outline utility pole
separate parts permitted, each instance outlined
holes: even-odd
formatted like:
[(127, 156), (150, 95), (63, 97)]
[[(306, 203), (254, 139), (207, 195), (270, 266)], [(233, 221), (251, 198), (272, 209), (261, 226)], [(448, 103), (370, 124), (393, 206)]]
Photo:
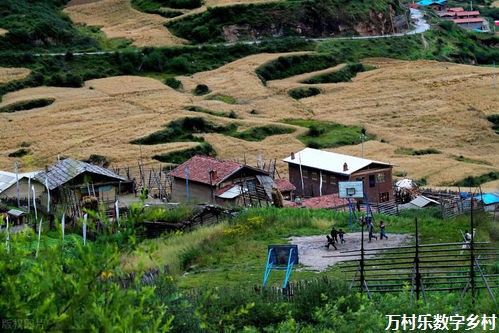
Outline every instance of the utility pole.
[(17, 201), (17, 207), (20, 208), (20, 196), (19, 183), (18, 166), (18, 162), (15, 162), (15, 167), (16, 183)]
[(363, 145), (366, 135), (366, 129), (364, 128), (362, 128), (361, 133), (361, 156), (363, 159), (364, 153)]

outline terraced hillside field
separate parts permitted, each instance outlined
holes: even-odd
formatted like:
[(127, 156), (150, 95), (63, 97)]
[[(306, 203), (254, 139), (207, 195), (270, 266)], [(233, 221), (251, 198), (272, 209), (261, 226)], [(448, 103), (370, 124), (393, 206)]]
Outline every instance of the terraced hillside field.
[[(364, 59), (363, 64), (375, 65), (376, 69), (358, 74), (351, 82), (341, 83), (317, 84), (322, 93), (313, 97), (298, 100), (288, 97), (287, 90), (305, 85), (299, 82), (315, 73), (262, 83), (254, 72), (257, 67), (280, 56), (279, 54), (260, 54), (244, 58), (212, 71), (199, 73), (189, 77), (178, 77), (184, 88), (179, 92), (154, 79), (130, 76), (116, 77), (87, 81), (83, 88), (66, 88), (44, 87), (26, 89), (5, 95), (0, 107), (35, 99), (55, 99), (54, 103), (46, 107), (12, 113), (0, 113), (0, 149), (4, 155), (0, 160), (0, 168), (10, 170), (15, 159), (6, 156), (28, 143), (30, 153), (20, 158), (22, 169), (31, 170), (54, 162), (58, 155), (83, 159), (92, 154), (104, 155), (116, 166), (136, 165), (139, 159), (151, 162), (153, 155), (195, 147), (197, 142), (177, 142), (152, 145), (137, 145), (130, 142), (162, 129), (168, 122), (185, 117), (202, 117), (218, 125), (238, 124), (238, 131), (269, 124), (295, 128), (293, 133), (270, 136), (262, 141), (249, 141), (215, 133), (199, 134), (216, 149), (220, 158), (255, 163), (261, 151), (265, 159), (277, 159), (280, 174), (286, 174), (285, 165), (279, 160), (305, 146), (297, 137), (306, 132), (306, 128), (283, 124), (284, 119), (306, 119), (337, 122), (342, 124), (364, 126), (376, 139), (364, 143), (364, 157), (394, 163), (396, 173), (404, 172), (414, 179), (426, 178), (430, 185), (445, 185), (470, 175), (478, 175), (498, 169), (499, 161), (499, 140), (486, 117), (497, 112), (498, 96), (492, 85), (493, 68), (426, 61), (405, 61), (386, 59)], [(352, 145), (333, 149), (337, 152), (361, 156), (361, 145)], [(197, 84), (206, 84), (211, 91), (208, 95), (196, 96), (191, 92)], [(408, 155), (402, 152), (433, 149), (441, 153), (425, 155)], [(188, 106), (211, 110), (212, 114), (189, 111)], [(233, 111), (237, 119), (220, 116)], [(231, 97), (231, 105), (218, 96)], [(497, 187), (497, 182), (488, 184), (492, 188)]]
[[(70, 16), (71, 20), (77, 23), (83, 23), (92, 26), (99, 26), (108, 38), (126, 38), (132, 40), (134, 45), (139, 47), (144, 46), (168, 46), (183, 45), (186, 41), (173, 35), (164, 27), (164, 23), (170, 20), (154, 14), (149, 14), (143, 13), (132, 8), (130, 0), (71, 0), (63, 11)], [(185, 15), (199, 13), (207, 10), (208, 7), (225, 6), (237, 4), (257, 3), (278, 1), (280, 0), (207, 0), (203, 6), (199, 8), (191, 10), (182, 10)]]
[(146, 14), (133, 9), (130, 4), (130, 0), (103, 0), (99, 1), (76, 1), (69, 3), (68, 7), (64, 9), (64, 12), (69, 15), (72, 21), (78, 23), (84, 23), (91, 26), (100, 26), (102, 30), (108, 38), (126, 38), (132, 40), (134, 45), (139, 47), (144, 46), (171, 46), (184, 44), (183, 40), (172, 35), (163, 25), (167, 20), (158, 15)]

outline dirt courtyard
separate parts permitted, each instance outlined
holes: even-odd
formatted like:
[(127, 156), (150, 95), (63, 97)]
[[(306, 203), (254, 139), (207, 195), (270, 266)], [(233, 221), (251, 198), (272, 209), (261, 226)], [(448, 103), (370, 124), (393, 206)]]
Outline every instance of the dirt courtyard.
[[(345, 233), (345, 244), (337, 244), (338, 251), (331, 246), (328, 250), (325, 246), (327, 242), (326, 235), (297, 237), (289, 237), (290, 244), (298, 245), (298, 250), (299, 262), (305, 267), (296, 270), (304, 270), (323, 271), (341, 261), (358, 259), (360, 257), (345, 256), (355, 253), (342, 253), (346, 251), (360, 250), (361, 240), (361, 232)], [(396, 247), (411, 244), (412, 236), (408, 234), (387, 234), (388, 239), (379, 240), (379, 232), (376, 234), (378, 240), (373, 239), (371, 243), (368, 242), (368, 233), (364, 232), (364, 249)], [(369, 254), (372, 255), (374, 252), (370, 250)]]

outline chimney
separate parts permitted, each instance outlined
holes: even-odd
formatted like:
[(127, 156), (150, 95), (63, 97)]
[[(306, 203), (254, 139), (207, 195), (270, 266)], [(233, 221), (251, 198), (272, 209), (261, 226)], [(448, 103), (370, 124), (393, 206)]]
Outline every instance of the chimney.
[(343, 171), (348, 171), (348, 164), (345, 162), (343, 165)]
[(293, 151), (291, 154), (291, 159), (294, 160), (295, 159), (295, 155)]
[(49, 169), (48, 165), (45, 165), (45, 171), (46, 173), (50, 170)]

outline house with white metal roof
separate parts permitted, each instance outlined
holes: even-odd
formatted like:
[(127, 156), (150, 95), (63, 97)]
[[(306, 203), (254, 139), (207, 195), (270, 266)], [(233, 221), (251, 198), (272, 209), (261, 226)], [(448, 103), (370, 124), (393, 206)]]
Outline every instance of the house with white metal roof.
[(320, 196), (339, 192), (338, 182), (343, 181), (363, 181), (364, 185), (364, 191), (367, 195), (370, 202), (385, 202), (393, 199), (392, 172), (392, 165), (388, 163), (363, 158), (310, 148), (306, 148), (298, 152), (292, 154), (282, 161), (288, 163), (289, 177), (290, 182), (296, 187), (296, 193), (301, 196), (310, 197)]
[(19, 192), (19, 198), (22, 205), (28, 198), (32, 198), (31, 186), (35, 188), (36, 197), (39, 197), (45, 187), (35, 178), (37, 174), (41, 172), (41, 171), (22, 173), (18, 173), (16, 178), (16, 173), (4, 171), (0, 171), (0, 199), (8, 202), (12, 204), (17, 202), (18, 194)]

